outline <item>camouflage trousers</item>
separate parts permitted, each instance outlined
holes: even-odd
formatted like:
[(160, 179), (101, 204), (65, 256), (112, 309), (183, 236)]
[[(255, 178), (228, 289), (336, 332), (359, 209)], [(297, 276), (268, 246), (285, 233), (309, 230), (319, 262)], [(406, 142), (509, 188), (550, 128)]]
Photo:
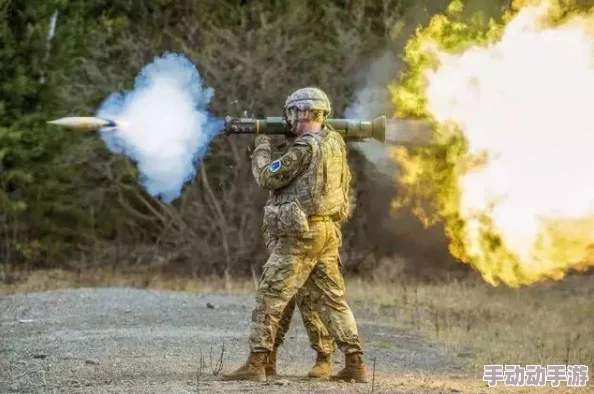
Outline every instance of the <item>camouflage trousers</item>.
[(327, 349), (332, 347), (324, 337), (324, 326), (343, 353), (361, 353), (362, 349), (354, 316), (345, 299), (344, 292), (344, 280), (340, 271), (338, 252), (340, 241), (340, 235), (334, 223), (330, 221), (310, 221), (310, 232), (303, 238), (280, 236), (271, 248), (271, 255), (264, 266), (256, 296), (256, 305), (252, 313), (252, 322), (250, 338), (251, 351), (270, 351), (278, 340), (282, 341), (290, 323), (288, 316), (293, 314), (294, 308), (290, 303), (296, 303), (310, 320), (304, 320), (313, 349)]
[(296, 305), (298, 307), (309, 339), (310, 345), (316, 352), (328, 355), (334, 351), (334, 342), (331, 335), (321, 319), (320, 315), (315, 309), (315, 305), (312, 301), (311, 295), (307, 288), (302, 287), (293, 298), (289, 301), (282, 314), (274, 341), (274, 347), (280, 347), (284, 342), (285, 336), (289, 329)]
[[(274, 347), (279, 348), (284, 342), (286, 334), (289, 331), (296, 305), (300, 311), (301, 317), (309, 339), (310, 345), (317, 353), (329, 354), (334, 351), (334, 342), (331, 335), (321, 319), (318, 312), (313, 308), (315, 307), (310, 293), (306, 287), (301, 287), (293, 298), (289, 302), (283, 312), (279, 323), (274, 341)], [(279, 237), (269, 233), (265, 227), (263, 235), (268, 252), (272, 253), (279, 239)]]

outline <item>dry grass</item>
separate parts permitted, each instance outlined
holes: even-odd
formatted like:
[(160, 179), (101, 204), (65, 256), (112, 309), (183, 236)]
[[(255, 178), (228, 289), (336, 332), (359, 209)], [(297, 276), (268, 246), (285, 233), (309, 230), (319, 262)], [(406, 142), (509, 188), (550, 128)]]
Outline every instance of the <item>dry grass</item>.
[[(458, 376), (427, 376), (417, 373), (413, 375), (396, 377), (389, 383), (390, 388), (401, 390), (438, 390), (468, 392), (491, 392), (482, 379), (484, 364), (587, 364), (591, 374), (588, 386), (593, 385), (594, 355), (594, 276), (569, 277), (559, 282), (539, 284), (522, 289), (495, 288), (479, 280), (456, 281), (438, 284), (421, 284), (404, 280), (396, 283), (380, 283), (351, 278), (347, 284), (349, 302), (363, 303), (368, 307), (377, 309), (396, 326), (415, 332), (425, 340), (441, 346), (445, 351), (466, 361), (469, 372)], [(36, 272), (21, 276), (13, 285), (0, 284), (0, 293), (39, 291), (70, 287), (119, 286), (181, 291), (238, 294), (254, 294), (254, 280), (209, 278), (194, 279), (164, 278), (158, 274), (104, 271), (88, 271), (77, 273), (55, 270)], [(550, 384), (543, 388), (516, 388), (497, 385), (497, 392), (573, 392), (579, 390), (563, 386), (554, 389)]]
[(401, 283), (377, 285), (355, 280), (349, 281), (349, 289), (352, 300), (373, 305), (391, 318), (395, 325), (416, 331), (427, 340), (439, 344), (448, 352), (466, 359), (471, 373), (482, 380), (484, 364), (542, 364), (584, 364), (589, 366), (590, 377), (594, 368), (594, 276), (568, 278), (562, 282), (540, 284), (521, 289), (495, 288), (481, 281), (458, 281), (442, 284), (411, 284)]
[(63, 288), (102, 287), (128, 287), (161, 290), (183, 291), (193, 293), (251, 294), (255, 287), (254, 282), (243, 279), (230, 278), (224, 279), (217, 277), (190, 278), (166, 277), (157, 272), (138, 272), (129, 270), (121, 271), (114, 271), (110, 269), (97, 269), (74, 272), (58, 269), (52, 270), (41, 270), (28, 273), (18, 272), (12, 274), (12, 280), (10, 284), (0, 282), (0, 294), (9, 294), (23, 292), (45, 291)]

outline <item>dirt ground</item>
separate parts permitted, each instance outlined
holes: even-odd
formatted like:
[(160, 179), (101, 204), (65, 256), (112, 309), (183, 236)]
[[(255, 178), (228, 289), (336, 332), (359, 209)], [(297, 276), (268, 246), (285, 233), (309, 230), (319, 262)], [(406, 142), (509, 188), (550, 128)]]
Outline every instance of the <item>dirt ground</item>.
[[(0, 393), (236, 393), (310, 393), (314, 392), (335, 393), (437, 393), (466, 392), (468, 377), (457, 355), (449, 355), (429, 344), (425, 344), (411, 334), (394, 328), (383, 315), (355, 303), (353, 307), (366, 350), (365, 357), (370, 371), (370, 383), (364, 384), (308, 380), (306, 375), (314, 360), (314, 352), (309, 347), (299, 314), (295, 316), (287, 341), (279, 355), (279, 380), (263, 383), (219, 381), (213, 373), (224, 343), (223, 372), (239, 366), (248, 354), (247, 339), (253, 297), (240, 295), (198, 294), (118, 288), (60, 290), (0, 296)], [(472, 392), (492, 392), (477, 377)], [(343, 358), (340, 352), (335, 352), (335, 373), (341, 368)], [(200, 373), (201, 352), (205, 365)]]

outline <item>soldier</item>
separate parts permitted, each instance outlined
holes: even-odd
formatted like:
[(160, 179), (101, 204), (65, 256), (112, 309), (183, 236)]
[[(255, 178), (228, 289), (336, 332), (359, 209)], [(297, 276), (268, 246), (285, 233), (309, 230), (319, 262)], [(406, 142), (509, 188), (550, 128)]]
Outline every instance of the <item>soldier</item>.
[(338, 251), (342, 241), (340, 226), (350, 216), (352, 209), (349, 199), (351, 176), (347, 160), (345, 143), (342, 137), (324, 122), (331, 110), (330, 101), (324, 92), (316, 88), (302, 88), (293, 93), (286, 99), (284, 116), (297, 137), (286, 153), (273, 162), (269, 136), (261, 135), (256, 137), (252, 161), (252, 172), (259, 185), (271, 191), (264, 209), (264, 227), (277, 238), (269, 258), (264, 266), (256, 296), (256, 305), (253, 311), (251, 331), (249, 339), (251, 352), (246, 363), (234, 372), (223, 375), (223, 379), (265, 381), (267, 360), (274, 349), (274, 343), (281, 318), (289, 303), (302, 287), (306, 290), (316, 311), (345, 356), (345, 367), (334, 377), (346, 381), (367, 382), (367, 373), (362, 358), (362, 348), (353, 314), (345, 299)]

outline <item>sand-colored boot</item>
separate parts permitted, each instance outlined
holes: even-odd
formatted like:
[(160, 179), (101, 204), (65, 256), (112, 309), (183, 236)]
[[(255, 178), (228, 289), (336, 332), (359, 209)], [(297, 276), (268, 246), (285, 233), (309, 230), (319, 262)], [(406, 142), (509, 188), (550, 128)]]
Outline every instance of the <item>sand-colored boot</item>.
[(251, 352), (248, 359), (245, 364), (236, 370), (222, 375), (222, 380), (244, 380), (262, 382), (266, 382), (266, 376), (265, 369), (267, 361), (268, 352)]
[(332, 377), (332, 380), (342, 380), (348, 382), (354, 381), (358, 383), (367, 383), (367, 372), (360, 353), (353, 353), (345, 355), (345, 368), (341, 370), (338, 374)]
[(277, 358), (277, 347), (274, 347), (272, 351), (269, 353), (268, 357), (268, 361), (265, 367), (265, 372), (267, 379), (273, 379), (277, 378), (276, 364)]
[(311, 378), (325, 378), (329, 377), (332, 371), (331, 354), (318, 353), (315, 364), (312, 369), (307, 375)]

